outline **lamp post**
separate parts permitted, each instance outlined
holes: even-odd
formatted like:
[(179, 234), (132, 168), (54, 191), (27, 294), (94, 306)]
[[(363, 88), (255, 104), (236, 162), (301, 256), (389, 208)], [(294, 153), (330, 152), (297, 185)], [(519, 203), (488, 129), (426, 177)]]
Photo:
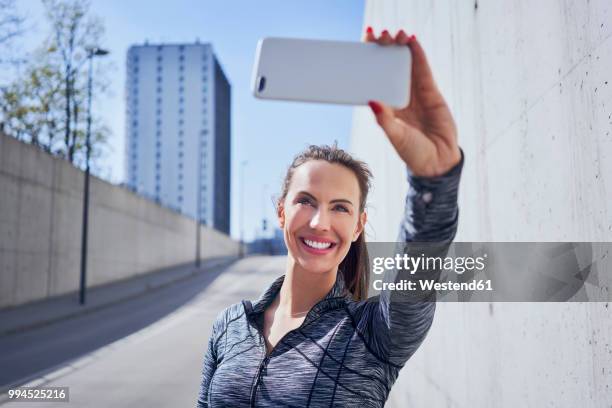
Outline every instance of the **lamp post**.
[(87, 247), (88, 229), (89, 186), (90, 178), (90, 170), (91, 140), (91, 128), (92, 116), (91, 112), (92, 98), (93, 64), (93, 57), (107, 55), (110, 51), (95, 47), (87, 48), (87, 58), (89, 63), (88, 74), (88, 96), (87, 109), (88, 115), (87, 119), (86, 142), (86, 166), (84, 182), (83, 216), (82, 227), (81, 260), (79, 304), (85, 304), (86, 286)]
[(244, 224), (245, 220), (244, 213), (244, 170), (248, 162), (248, 161), (244, 160), (241, 162), (240, 183), (240, 239), (240, 243), (239, 254), (241, 258), (244, 257)]
[(202, 136), (200, 135), (198, 146), (198, 150), (197, 171), (198, 174), (197, 179), (198, 184), (196, 190), (197, 197), (196, 200), (196, 213), (197, 211), (196, 220), (196, 254), (195, 265), (196, 269), (199, 269), (201, 265), (201, 253), (200, 249), (201, 245), (201, 225), (202, 221), (201, 216), (201, 198), (202, 192), (201, 188), (202, 158)]

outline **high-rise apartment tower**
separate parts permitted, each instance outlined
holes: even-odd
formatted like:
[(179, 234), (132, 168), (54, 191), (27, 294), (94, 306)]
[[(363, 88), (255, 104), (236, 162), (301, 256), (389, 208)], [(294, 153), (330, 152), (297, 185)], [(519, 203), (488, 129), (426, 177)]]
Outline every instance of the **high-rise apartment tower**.
[(130, 46), (127, 57), (126, 96), (127, 100), (126, 131), (126, 173), (128, 186), (138, 193), (157, 201), (161, 204), (193, 217), (218, 230), (230, 234), (230, 85), (214, 54), (211, 44), (150, 44)]

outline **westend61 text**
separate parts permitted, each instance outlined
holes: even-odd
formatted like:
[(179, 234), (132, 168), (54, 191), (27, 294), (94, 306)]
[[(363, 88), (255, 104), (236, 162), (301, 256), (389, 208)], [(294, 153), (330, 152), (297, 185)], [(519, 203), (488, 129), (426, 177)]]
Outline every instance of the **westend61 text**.
[(417, 257), (406, 254), (396, 254), (396, 257), (375, 257), (372, 261), (372, 271), (376, 274), (381, 274), (388, 270), (404, 270), (414, 274), (418, 271), (449, 270), (453, 270), (458, 274), (462, 274), (467, 271), (472, 271), (474, 270), (481, 271), (486, 267), (484, 262), (487, 255), (480, 257), (430, 257), (423, 254)]
[(413, 291), (417, 290), (424, 291), (485, 291), (489, 291), (493, 290), (492, 285), (490, 280), (474, 280), (467, 282), (438, 282), (435, 280), (432, 279), (428, 280), (419, 280), (418, 282), (406, 280), (401, 280), (397, 282), (385, 282), (382, 280), (377, 280), (373, 281), (373, 288), (378, 291), (388, 290), (407, 291)]

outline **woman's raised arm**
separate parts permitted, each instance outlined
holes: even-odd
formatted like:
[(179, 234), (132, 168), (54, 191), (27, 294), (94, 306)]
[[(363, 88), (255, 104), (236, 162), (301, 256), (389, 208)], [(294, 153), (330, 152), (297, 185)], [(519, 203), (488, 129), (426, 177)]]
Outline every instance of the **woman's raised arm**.
[[(457, 130), (450, 111), (436, 85), (423, 50), (414, 36), (409, 37), (401, 30), (393, 39), (385, 29), (377, 39), (369, 28), (365, 40), (391, 45), (396, 44), (409, 46), (412, 52), (411, 99), (409, 105), (401, 109), (393, 109), (378, 101), (369, 102), (377, 121), (408, 168), (408, 194), (398, 242), (404, 252), (417, 258), (424, 250), (427, 255), (444, 257), (457, 229), (458, 217), (457, 195), (463, 160), (463, 155), (457, 144)], [(373, 350), (391, 364), (402, 366), (419, 347), (432, 324), (435, 308), (435, 294), (423, 291), (416, 293), (405, 293), (399, 290), (383, 290), (375, 302), (367, 302), (362, 311), (360, 322), (361, 330)], [(417, 283), (421, 279), (438, 279), (440, 271), (430, 270), (409, 271), (403, 270), (390, 270), (384, 274), (384, 282), (398, 282), (409, 280)], [(418, 248), (412, 243), (419, 243)]]

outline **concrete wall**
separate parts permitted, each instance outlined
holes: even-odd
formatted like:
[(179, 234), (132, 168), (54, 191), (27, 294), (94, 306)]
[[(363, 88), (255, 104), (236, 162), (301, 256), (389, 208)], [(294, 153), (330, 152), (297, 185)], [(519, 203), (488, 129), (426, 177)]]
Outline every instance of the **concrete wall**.
[[(404, 29), (409, 33), (416, 33), (426, 49), (437, 81), (450, 106), (458, 124), (460, 143), (466, 154), (460, 197), (460, 224), (457, 241), (612, 241), (612, 3), (606, 0), (581, 2), (555, 1), (490, 1), (378, 0), (366, 2), (364, 27), (371, 24), (376, 31)], [(608, 303), (535, 304), (440, 304), (433, 327), (425, 343), (403, 371), (391, 394), (389, 406), (473, 407), (560, 406), (602, 407), (612, 405), (612, 316)], [(371, 164), (375, 177), (370, 209), (369, 239), (381, 241), (395, 240), (406, 190), (405, 170), (367, 108), (357, 108), (353, 117), (352, 150)]]
[[(0, 307), (12, 306), (77, 290), (79, 286), (83, 191), (83, 173), (65, 161), (53, 157), (33, 146), (24, 144), (12, 138), (0, 134)], [(193, 261), (195, 257), (196, 221), (140, 197), (128, 190), (92, 177), (90, 187), (90, 206), (88, 256), (88, 287), (144, 273), (157, 269)], [(201, 254), (206, 257), (238, 254), (238, 244), (225, 235), (202, 226)]]

